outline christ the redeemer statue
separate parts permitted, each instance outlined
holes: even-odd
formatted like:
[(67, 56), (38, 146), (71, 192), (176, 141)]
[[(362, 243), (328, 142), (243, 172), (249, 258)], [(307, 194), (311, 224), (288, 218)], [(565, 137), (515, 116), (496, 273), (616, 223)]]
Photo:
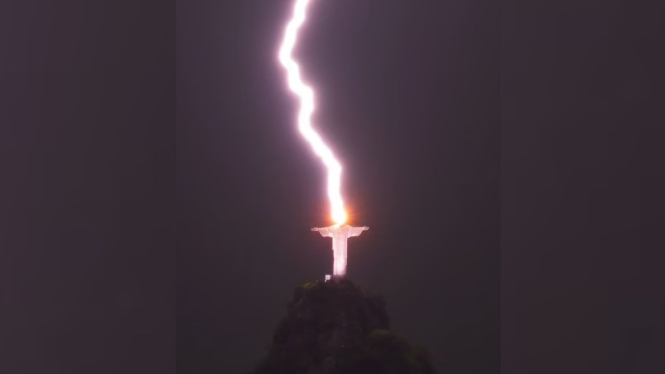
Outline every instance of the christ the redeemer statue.
[(353, 227), (345, 224), (338, 226), (331, 226), (323, 228), (312, 228), (312, 231), (317, 231), (324, 237), (332, 237), (334, 261), (333, 268), (333, 277), (337, 279), (344, 277), (346, 273), (347, 257), (347, 238), (358, 236), (364, 231), (369, 229), (369, 227)]

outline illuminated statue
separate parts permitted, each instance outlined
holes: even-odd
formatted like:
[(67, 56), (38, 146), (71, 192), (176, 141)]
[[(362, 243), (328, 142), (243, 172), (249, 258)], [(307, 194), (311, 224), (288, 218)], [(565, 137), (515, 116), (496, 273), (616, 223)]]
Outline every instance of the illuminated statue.
[(353, 227), (345, 224), (343, 225), (336, 225), (323, 228), (312, 228), (312, 231), (318, 231), (323, 237), (332, 237), (334, 261), (333, 268), (333, 278), (340, 278), (344, 277), (346, 273), (347, 257), (347, 238), (358, 236), (364, 231), (369, 229), (369, 227)]

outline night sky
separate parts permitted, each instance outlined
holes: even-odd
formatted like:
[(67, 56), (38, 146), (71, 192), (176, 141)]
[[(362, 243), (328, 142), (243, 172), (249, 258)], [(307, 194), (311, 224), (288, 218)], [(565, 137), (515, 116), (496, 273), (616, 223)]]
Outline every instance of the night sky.
[(0, 10), (0, 182), (0, 373), (12, 374), (61, 373), (175, 373), (175, 150), (175, 65), (174, 52), (175, 20), (172, 9), (139, 2), (46, 2), (1, 1)]
[[(428, 349), (439, 372), (527, 374), (664, 373), (665, 299), (662, 293), (664, 180), (662, 149), (663, 102), (662, 9), (641, 9), (618, 1), (520, 2), (405, 0), (313, 0), (295, 52), (305, 78), (316, 90), (315, 124), (344, 165), (343, 191), (352, 224), (371, 228), (349, 242), (348, 278), (385, 297), (394, 332)], [(289, 0), (137, 1), (0, 2), (0, 350), (0, 372), (12, 374), (57, 373), (246, 373), (262, 358), (295, 287), (332, 272), (331, 242), (309, 228), (330, 224), (324, 169), (296, 128), (297, 99), (289, 91), (276, 53), (293, 3)]]
[[(469, 4), (351, 1), (314, 1), (295, 53), (302, 65), (303, 77), (316, 88), (317, 109), (313, 119), (344, 165), (343, 186), (352, 224), (369, 226), (371, 230), (349, 241), (349, 278), (385, 296), (394, 330), (429, 349), (442, 370), (448, 367), (475, 372), (499, 369), (499, 207), (499, 38), (494, 31), (499, 23), (495, 6), (481, 12)], [(232, 3), (189, 2), (178, 9), (178, 186), (179, 190), (178, 311), (179, 367), (213, 373), (225, 368), (234, 373), (251, 367), (262, 355), (296, 285), (330, 274), (332, 265), (331, 241), (309, 231), (310, 227), (330, 225), (325, 170), (296, 129), (297, 100), (286, 89), (285, 75), (276, 58), (285, 23), (290, 17), (292, 1), (247, 1)]]

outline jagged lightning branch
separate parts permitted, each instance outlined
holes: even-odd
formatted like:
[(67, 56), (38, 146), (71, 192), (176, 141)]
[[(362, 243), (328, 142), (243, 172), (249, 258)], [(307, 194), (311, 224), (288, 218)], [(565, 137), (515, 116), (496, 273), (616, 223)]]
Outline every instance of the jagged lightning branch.
[(292, 17), (287, 26), (282, 45), (279, 52), (279, 60), (287, 71), (289, 88), (300, 98), (300, 109), (298, 117), (298, 128), (301, 133), (311, 145), (316, 155), (320, 157), (328, 170), (328, 179), (327, 190), (332, 210), (332, 219), (338, 225), (343, 224), (347, 218), (340, 190), (341, 184), (341, 165), (335, 158), (332, 152), (322, 139), (314, 130), (311, 123), (311, 116), (314, 110), (314, 94), (312, 89), (301, 80), (298, 63), (292, 58), (292, 52), (296, 42), (298, 30), (305, 20), (306, 16), (306, 8), (311, 0), (296, 0)]

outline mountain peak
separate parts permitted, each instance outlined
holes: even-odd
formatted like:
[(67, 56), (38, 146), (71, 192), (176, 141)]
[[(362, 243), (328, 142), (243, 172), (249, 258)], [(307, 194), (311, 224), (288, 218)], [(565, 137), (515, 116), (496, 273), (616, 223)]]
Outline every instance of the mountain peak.
[(253, 374), (351, 374), (394, 373), (427, 374), (434, 373), (428, 357), (423, 349), (413, 346), (390, 330), (389, 321), (383, 298), (345, 279), (337, 281), (320, 281), (308, 282), (296, 288), (292, 301), (288, 303), (288, 314), (281, 322), (273, 336), (273, 341), (267, 357)]

